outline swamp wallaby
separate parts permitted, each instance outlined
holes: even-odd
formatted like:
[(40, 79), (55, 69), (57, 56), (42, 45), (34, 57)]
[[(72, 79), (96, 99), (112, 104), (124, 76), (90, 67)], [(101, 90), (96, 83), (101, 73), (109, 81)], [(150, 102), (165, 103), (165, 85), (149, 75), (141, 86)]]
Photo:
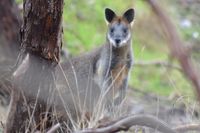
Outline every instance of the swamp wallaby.
[(57, 91), (58, 89), (60, 99), (57, 99), (58, 104), (62, 104), (69, 115), (78, 115), (81, 111), (81, 115), (84, 112), (90, 115), (94, 114), (97, 115), (100, 110), (111, 107), (110, 105), (117, 105), (121, 103), (125, 96), (129, 74), (132, 63), (133, 62), (131, 41), (132, 36), (131, 33), (132, 25), (134, 17), (134, 9), (130, 9), (125, 12), (122, 16), (117, 16), (111, 9), (107, 8), (105, 10), (105, 17), (108, 24), (108, 30), (106, 36), (106, 43), (99, 48), (88, 53), (75, 58), (72, 58), (63, 63), (60, 64), (57, 70)]

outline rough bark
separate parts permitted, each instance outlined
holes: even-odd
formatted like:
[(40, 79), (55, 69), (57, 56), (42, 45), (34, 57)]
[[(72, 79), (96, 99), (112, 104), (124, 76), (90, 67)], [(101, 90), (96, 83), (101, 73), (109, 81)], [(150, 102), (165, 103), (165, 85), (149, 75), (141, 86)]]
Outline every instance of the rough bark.
[(62, 29), (61, 25), (63, 5), (63, 0), (35, 0), (33, 1), (29, 0), (25, 0), (23, 10), (24, 17), (23, 25), (21, 29), (22, 51), (21, 55), (21, 60), (22, 60), (13, 75), (14, 86), (13, 89), (14, 92), (12, 98), (16, 98), (11, 100), (12, 101), (7, 122), (5, 132), (23, 132), (38, 131), (44, 132), (54, 124), (53, 114), (52, 109), (53, 94), (55, 87), (55, 82), (54, 84), (55, 77), (54, 75), (55, 71), (55, 67), (59, 60), (59, 55), (61, 47), (61, 37)]
[(25, 0), (23, 9), (24, 13), (24, 17), (23, 15), (24, 21), (23, 26), (21, 30), (22, 40), (22, 44), (23, 48), (27, 51), (35, 54), (36, 55), (43, 57), (43, 58), (48, 60), (52, 60), (52, 62), (57, 62), (59, 59), (59, 53), (61, 45), (61, 29), (62, 9), (61, 5), (63, 4), (63, 1), (49, 0), (36, 0), (32, 1), (28, 0)]

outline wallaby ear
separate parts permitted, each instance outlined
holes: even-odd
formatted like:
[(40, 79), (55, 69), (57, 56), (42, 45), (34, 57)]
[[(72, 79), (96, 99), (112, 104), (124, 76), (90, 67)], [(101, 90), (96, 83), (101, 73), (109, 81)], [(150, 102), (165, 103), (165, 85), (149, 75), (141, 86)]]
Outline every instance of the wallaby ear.
[(134, 18), (135, 12), (133, 8), (129, 9), (123, 14), (123, 16), (130, 24), (132, 22)]
[(115, 12), (108, 8), (106, 8), (105, 11), (105, 17), (107, 22), (110, 23), (114, 18), (116, 16)]

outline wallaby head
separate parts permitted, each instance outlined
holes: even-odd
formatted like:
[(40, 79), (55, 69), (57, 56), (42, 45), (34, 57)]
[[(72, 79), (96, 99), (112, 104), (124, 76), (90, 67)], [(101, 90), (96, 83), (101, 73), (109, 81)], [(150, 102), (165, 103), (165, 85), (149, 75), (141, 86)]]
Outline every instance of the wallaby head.
[(105, 11), (105, 18), (108, 24), (107, 40), (108, 40), (110, 44), (111, 44), (115, 47), (121, 47), (125, 45), (130, 41), (131, 37), (131, 31), (132, 25), (134, 18), (134, 9), (129, 9), (121, 16), (117, 16), (115, 13), (115, 12), (108, 8), (106, 8)]

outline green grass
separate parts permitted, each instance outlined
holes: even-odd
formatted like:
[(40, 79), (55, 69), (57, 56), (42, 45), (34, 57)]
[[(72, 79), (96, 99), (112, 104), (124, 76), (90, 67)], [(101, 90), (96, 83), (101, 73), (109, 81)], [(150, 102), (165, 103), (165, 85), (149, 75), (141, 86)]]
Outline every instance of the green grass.
[(166, 69), (167, 68), (152, 67), (144, 68), (146, 67), (138, 68), (140, 67), (135, 67), (132, 72), (130, 81), (130, 85), (140, 89), (142, 89), (146, 91), (156, 93), (157, 95), (170, 96), (170, 95), (175, 93), (181, 96), (182, 95), (193, 96), (193, 94), (191, 90), (192, 87), (191, 86), (181, 73), (176, 70), (172, 70), (171, 72), (167, 72)]

